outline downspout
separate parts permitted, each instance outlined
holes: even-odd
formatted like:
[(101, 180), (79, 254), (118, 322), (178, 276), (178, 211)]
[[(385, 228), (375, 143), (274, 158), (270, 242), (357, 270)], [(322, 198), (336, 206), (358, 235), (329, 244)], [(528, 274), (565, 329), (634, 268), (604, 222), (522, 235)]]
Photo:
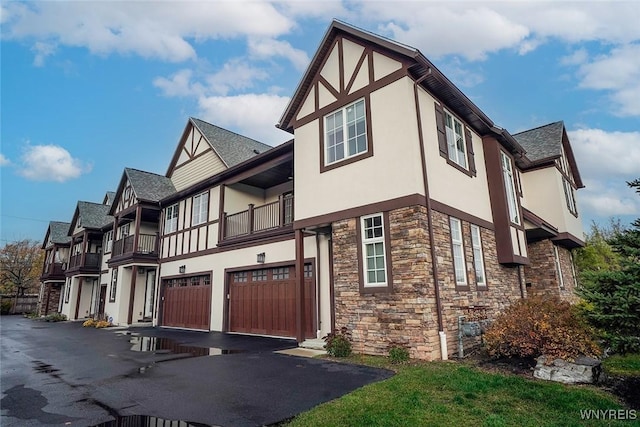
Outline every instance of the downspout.
[(432, 262), (432, 268), (437, 314), (438, 329), (439, 333), (441, 356), (442, 360), (448, 360), (447, 338), (444, 330), (443, 323), (442, 305), (439, 291), (437, 259), (435, 250), (432, 217), (432, 211), (430, 201), (429, 188), (427, 174), (427, 168), (422, 126), (418, 93), (418, 84), (432, 73), (430, 68), (425, 75), (414, 81), (414, 96), (416, 111), (416, 115), (418, 130), (418, 139), (422, 165), (423, 181), (425, 196), (425, 206), (427, 213), (427, 217), (430, 249)]

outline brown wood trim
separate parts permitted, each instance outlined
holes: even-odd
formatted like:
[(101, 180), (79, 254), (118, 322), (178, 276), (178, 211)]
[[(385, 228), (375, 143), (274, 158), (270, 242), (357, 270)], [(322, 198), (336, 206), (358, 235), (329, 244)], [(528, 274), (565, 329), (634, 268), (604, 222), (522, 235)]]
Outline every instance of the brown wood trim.
[(218, 230), (218, 239), (216, 243), (218, 244), (223, 241), (225, 224), (224, 201), (225, 203), (225, 191), (226, 185), (222, 183), (219, 187), (219, 208), (218, 219), (219, 223)]
[(362, 65), (367, 57), (367, 51), (365, 48), (362, 53), (360, 58), (357, 63), (354, 71), (346, 87), (344, 92), (347, 94), (349, 93), (362, 67)]
[[(562, 246), (571, 246), (571, 248), (580, 247), (585, 247), (585, 242), (574, 235), (568, 232), (561, 232), (556, 236), (550, 239), (554, 242), (561, 244)], [(566, 242), (570, 243), (567, 245)]]
[(329, 289), (330, 311), (330, 320), (331, 318), (330, 332), (336, 331), (335, 306), (335, 295), (334, 272), (333, 239), (332, 234), (329, 237), (328, 245), (329, 273)]
[(344, 81), (344, 58), (343, 39), (339, 38), (337, 43), (338, 51), (338, 56), (339, 78), (339, 92), (343, 94), (345, 86)]
[(338, 90), (335, 89), (323, 76), (319, 75), (318, 74), (317, 80), (318, 78), (318, 84), (322, 84), (323, 87), (332, 94), (334, 98), (339, 99), (340, 99), (341, 95)]
[[(182, 167), (187, 165), (193, 161), (201, 157), (210, 152), (216, 152), (211, 148), (209, 147), (204, 151), (192, 157), (190, 153), (187, 153), (190, 159), (186, 161), (180, 165), (174, 167), (172, 172), (174, 172)], [(177, 162), (177, 159), (179, 156), (176, 159)]]
[(365, 47), (365, 51), (367, 51), (368, 55), (368, 65), (369, 83), (370, 85), (374, 83), (375, 79), (374, 67), (373, 50), (370, 46), (369, 47)]
[(82, 289), (84, 280), (81, 276), (77, 281), (78, 285), (78, 290), (76, 303), (74, 319), (78, 319), (79, 315), (79, 309), (82, 292)]
[(137, 277), (137, 265), (133, 265), (131, 275), (129, 303), (127, 322), (128, 326), (132, 324), (133, 316), (134, 303), (135, 293), (135, 288)]
[(291, 124), (296, 128), (300, 127), (324, 116), (336, 110), (342, 106), (346, 105), (374, 92), (408, 75), (407, 68), (403, 67), (380, 79), (352, 93), (344, 94), (336, 101), (321, 108), (299, 120), (296, 120)]
[(305, 321), (305, 293), (304, 284), (305, 280), (304, 273), (304, 239), (303, 230), (299, 229), (295, 231), (295, 251), (296, 255), (295, 260), (296, 282), (296, 338), (299, 344), (305, 340), (305, 332), (306, 328)]
[[(225, 274), (230, 274), (238, 272), (251, 271), (255, 270), (268, 269), (283, 267), (290, 267), (296, 265), (296, 259), (291, 259), (293, 260), (288, 260), (276, 262), (257, 264), (251, 264), (242, 266), (227, 268), (224, 269)], [(315, 265), (316, 261), (315, 257), (304, 258), (304, 264), (310, 264)]]
[(416, 193), (406, 196), (360, 206), (330, 213), (294, 221), (293, 229), (307, 228), (314, 226), (325, 224), (329, 224), (340, 220), (358, 217), (379, 212), (388, 211), (416, 205), (425, 206), (426, 200), (424, 196)]
[(287, 225), (287, 226), (272, 230), (268, 231), (264, 231), (257, 233), (230, 238), (224, 240), (218, 244), (220, 248), (244, 243), (247, 242), (253, 242), (257, 240), (262, 239), (269, 238), (275, 236), (291, 234), (294, 230), (292, 225)]
[(189, 277), (196, 276), (209, 275), (211, 279), (211, 283), (213, 283), (213, 270), (205, 270), (203, 271), (193, 272), (174, 275), (166, 276), (159, 277), (160, 281), (160, 284), (163, 284), (162, 281), (176, 278)]
[(287, 151), (267, 161), (262, 162), (244, 171), (226, 179), (223, 182), (224, 185), (228, 185), (237, 183), (243, 180), (282, 164), (293, 161), (293, 151)]
[(490, 230), (494, 230), (494, 224), (490, 222), (458, 209), (445, 204), (436, 200), (432, 199), (430, 201), (432, 209), (446, 215), (454, 217), (465, 221), (471, 223), (478, 225), (482, 227)]

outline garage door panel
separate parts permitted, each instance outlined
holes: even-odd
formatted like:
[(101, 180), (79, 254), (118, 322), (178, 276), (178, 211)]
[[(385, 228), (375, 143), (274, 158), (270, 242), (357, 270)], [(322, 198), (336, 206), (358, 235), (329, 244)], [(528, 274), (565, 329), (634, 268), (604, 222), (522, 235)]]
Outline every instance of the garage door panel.
[(177, 286), (171, 287), (165, 286), (164, 290), (163, 313), (162, 326), (179, 327), (191, 329), (199, 329), (210, 330), (211, 286), (207, 285), (205, 286)]
[[(267, 274), (264, 269), (249, 271), (230, 274), (229, 329), (233, 332), (238, 332), (291, 337), (296, 336), (296, 292), (295, 269), (291, 265), (286, 272), (286, 268), (270, 269)], [(305, 278), (305, 315), (306, 335), (310, 337), (315, 337), (315, 328), (314, 324), (315, 314), (314, 302), (315, 298), (315, 283), (313, 278)]]

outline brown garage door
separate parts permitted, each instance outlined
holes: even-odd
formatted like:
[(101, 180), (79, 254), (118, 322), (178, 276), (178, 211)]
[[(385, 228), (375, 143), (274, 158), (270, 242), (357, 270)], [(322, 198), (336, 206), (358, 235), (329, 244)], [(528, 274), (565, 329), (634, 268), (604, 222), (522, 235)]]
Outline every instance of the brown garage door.
[[(230, 273), (229, 281), (230, 285), (229, 300), (229, 331), (236, 332), (289, 337), (296, 337), (296, 292), (295, 269), (293, 265), (283, 267), (259, 269)], [(315, 282), (312, 265), (308, 263), (305, 267), (305, 337), (310, 338), (315, 338)]]
[(167, 279), (163, 279), (163, 301), (162, 324), (164, 326), (206, 330), (210, 330), (211, 294), (211, 274)]

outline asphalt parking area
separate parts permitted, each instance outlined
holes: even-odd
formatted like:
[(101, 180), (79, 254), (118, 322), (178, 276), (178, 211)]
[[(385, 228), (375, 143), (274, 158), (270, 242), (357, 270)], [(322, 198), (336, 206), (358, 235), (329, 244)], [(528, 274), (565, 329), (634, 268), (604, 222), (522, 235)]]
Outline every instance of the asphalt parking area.
[[(99, 330), (83, 328), (77, 323), (49, 324), (11, 316), (2, 318), (2, 426), (58, 425), (85, 426), (97, 425), (124, 416), (148, 416), (171, 420), (180, 420), (215, 426), (258, 426), (276, 423), (373, 382), (392, 376), (390, 371), (317, 359), (280, 354), (275, 351), (296, 347), (295, 341), (250, 336), (148, 328), (131, 328), (124, 330)], [(37, 396), (38, 408), (17, 404), (19, 396)]]

